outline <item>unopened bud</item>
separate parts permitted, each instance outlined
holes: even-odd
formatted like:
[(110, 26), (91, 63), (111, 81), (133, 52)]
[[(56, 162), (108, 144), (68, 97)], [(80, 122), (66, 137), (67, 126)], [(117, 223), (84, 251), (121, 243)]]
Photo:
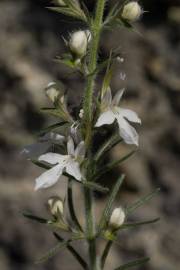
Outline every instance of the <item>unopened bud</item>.
[(123, 63), (124, 62), (124, 58), (123, 58), (119, 56), (115, 59), (120, 63)]
[(56, 99), (57, 99), (60, 93), (57, 88), (57, 86), (55, 82), (52, 82), (48, 84), (45, 90), (46, 92), (47, 97), (54, 103)]
[(87, 30), (85, 31), (80, 30), (80, 31), (75, 32), (71, 34), (70, 40), (69, 42), (69, 46), (72, 52), (78, 56), (78, 57), (82, 57), (86, 54), (88, 43), (89, 38), (87, 35), (88, 32), (88, 35), (89, 35), (89, 31), (87, 32)]
[(51, 214), (57, 217), (60, 216), (62, 216), (64, 211), (64, 204), (60, 197), (54, 196), (56, 197), (53, 197), (48, 200), (48, 204)]
[(124, 6), (122, 12), (121, 17), (126, 20), (130, 21), (128, 22), (133, 22), (139, 19), (142, 13), (142, 9), (140, 5), (135, 1), (133, 1), (129, 3)]
[(79, 113), (79, 117), (82, 119), (84, 114), (84, 110), (82, 108)]
[(109, 226), (113, 228), (113, 229), (117, 229), (118, 228), (124, 223), (125, 219), (125, 213), (121, 207), (117, 208), (115, 208), (112, 213), (109, 224)]

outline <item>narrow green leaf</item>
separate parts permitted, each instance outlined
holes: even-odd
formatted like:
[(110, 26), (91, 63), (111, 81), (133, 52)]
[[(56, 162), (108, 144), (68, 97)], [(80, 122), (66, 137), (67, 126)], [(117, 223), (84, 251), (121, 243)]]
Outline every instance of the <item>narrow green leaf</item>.
[(57, 56), (54, 61), (64, 65), (72, 69), (78, 68), (77, 67), (74, 62), (73, 59), (67, 59)]
[(152, 192), (149, 194), (145, 196), (144, 196), (131, 205), (127, 207), (125, 211), (126, 211), (126, 214), (130, 214), (131, 213), (144, 204), (148, 202), (160, 192), (160, 188), (157, 189), (153, 192)]
[(140, 266), (146, 263), (150, 260), (148, 257), (144, 257), (146, 258), (138, 259), (136, 260), (125, 264), (119, 267), (114, 269), (115, 270), (125, 270), (133, 267)]
[(67, 16), (74, 17), (76, 19), (81, 20), (86, 22), (87, 20), (85, 15), (83, 11), (79, 9), (75, 8), (63, 7), (47, 7), (49, 10), (57, 12)]
[(123, 25), (127, 28), (128, 28), (132, 29), (133, 27), (128, 21), (121, 18), (121, 20), (119, 20), (119, 23), (122, 24), (123, 22)]
[(61, 118), (61, 114), (59, 110), (55, 108), (41, 108), (40, 111), (49, 115), (51, 115), (55, 117)]
[(98, 73), (105, 68), (108, 69), (108, 66), (112, 66), (114, 60), (115, 61), (116, 61), (118, 56), (120, 55), (119, 50), (120, 52), (121, 47), (117, 47), (119, 48), (112, 49), (111, 52), (111, 59), (108, 59), (110, 58), (104, 60), (100, 62), (99, 62), (97, 67), (94, 71), (94, 72), (89, 74), (88, 76), (93, 76), (93, 75)]
[(59, 122), (55, 124), (48, 126), (50, 127), (44, 128), (44, 129), (40, 131), (39, 135), (42, 136), (47, 133), (58, 128), (63, 126), (64, 125), (68, 123), (67, 121), (63, 121)]
[(38, 222), (39, 223), (48, 224), (48, 220), (41, 217), (36, 216), (32, 214), (24, 212), (23, 215), (25, 217), (34, 221)]
[(156, 219), (149, 220), (140, 222), (129, 223), (125, 223), (116, 230), (130, 229), (128, 228), (134, 228), (139, 226), (152, 224), (157, 222), (161, 219), (160, 218), (156, 218)]
[(104, 187), (94, 182), (87, 181), (81, 180), (83, 181), (79, 181), (70, 175), (65, 172), (64, 171), (63, 175), (69, 178), (70, 176), (71, 178), (71, 180), (75, 181), (75, 182), (84, 186), (92, 190), (97, 191), (104, 193), (106, 193), (110, 190), (106, 187)]
[(112, 135), (109, 139), (108, 137), (108, 141), (107, 139), (103, 145), (102, 145), (95, 155), (94, 160), (97, 161), (101, 158), (102, 155), (111, 149), (120, 142), (123, 140), (117, 135)]
[(119, 2), (117, 2), (117, 4), (116, 2), (110, 10), (104, 22), (104, 26), (105, 26), (112, 23), (112, 22), (115, 18), (117, 15), (119, 11)]
[(104, 269), (105, 263), (108, 256), (108, 255), (113, 243), (113, 241), (108, 241), (103, 252), (101, 259), (101, 268)]
[(111, 50), (109, 57), (107, 66), (106, 73), (104, 77), (104, 78), (101, 91), (101, 99), (103, 98), (107, 90), (110, 85), (111, 80), (112, 76), (112, 64), (111, 66), (112, 62), (111, 60), (112, 58), (112, 52)]
[(95, 174), (95, 179), (99, 178), (99, 177), (115, 168), (117, 166), (121, 163), (125, 161), (133, 155), (136, 151), (137, 150), (134, 150), (132, 151), (123, 157), (118, 160), (111, 162), (102, 168), (96, 176)]
[(37, 160), (32, 159), (34, 160), (32, 160), (31, 158), (31, 162), (37, 166), (47, 170), (52, 168), (52, 166), (50, 165), (45, 164)]
[(104, 193), (106, 193), (110, 190), (106, 187), (104, 187), (96, 183), (87, 181), (82, 181), (78, 183), (81, 183), (86, 187), (95, 191), (98, 191)]
[[(112, 27), (113, 30), (113, 26), (117, 26), (117, 21), (121, 21), (121, 12), (125, 4), (129, 2), (128, 0), (126, 1), (122, 1), (118, 2), (114, 5), (113, 6), (110, 10), (104, 22), (104, 26), (107, 27)], [(122, 26), (122, 25), (126, 26), (122, 21), (121, 24), (119, 22), (118, 26)]]
[(91, 16), (89, 11), (86, 5), (85, 5), (84, 1), (81, 1), (81, 5), (85, 15), (86, 15), (87, 21), (89, 24), (90, 26), (91, 22)]
[(72, 240), (67, 240), (69, 241), (64, 241), (60, 243), (59, 243), (51, 249), (45, 254), (38, 259), (35, 263), (37, 264), (45, 262), (55, 256), (59, 251), (67, 246), (71, 241)]
[(100, 220), (98, 228), (99, 233), (104, 229), (109, 221), (112, 211), (112, 208), (113, 204), (118, 192), (121, 185), (125, 177), (125, 175), (122, 175), (117, 181), (114, 186), (110, 194), (106, 204)]
[(76, 215), (74, 206), (73, 197), (72, 183), (71, 179), (69, 179), (68, 184), (68, 202), (69, 212), (72, 220), (75, 226), (81, 231), (83, 231), (81, 226)]
[(71, 8), (69, 9), (76, 10), (81, 11), (81, 10), (76, 0), (64, 0), (65, 4)]
[[(88, 269), (88, 265), (87, 264), (79, 254), (72, 246), (73, 245), (67, 244), (67, 248), (69, 251), (79, 263), (83, 268), (84, 269), (88, 270), (86, 269)], [(53, 234), (55, 237), (59, 242), (63, 242), (64, 240), (61, 236), (54, 232)]]

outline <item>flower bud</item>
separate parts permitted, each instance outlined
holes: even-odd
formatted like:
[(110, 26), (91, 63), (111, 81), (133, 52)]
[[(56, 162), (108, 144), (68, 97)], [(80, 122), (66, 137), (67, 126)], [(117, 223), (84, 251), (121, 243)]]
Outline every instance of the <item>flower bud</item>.
[(82, 108), (79, 113), (79, 117), (82, 119), (84, 114), (84, 110)]
[(55, 82), (52, 82), (48, 84), (45, 90), (46, 92), (47, 97), (54, 103), (56, 99), (57, 99), (60, 93), (57, 88), (57, 86)]
[(116, 229), (120, 227), (124, 222), (125, 218), (125, 213), (121, 207), (117, 208), (115, 208), (112, 213), (110, 220), (109, 225), (111, 228)]
[(48, 206), (50, 210), (51, 214), (57, 217), (59, 217), (63, 215), (64, 209), (64, 204), (62, 200), (57, 196), (53, 196), (55, 197), (51, 197), (48, 201)]
[(133, 1), (129, 3), (124, 6), (122, 12), (121, 17), (124, 19), (130, 21), (128, 22), (133, 22), (139, 19), (142, 13), (142, 11), (141, 6), (135, 1)]
[[(72, 33), (70, 38), (69, 45), (71, 51), (79, 57), (81, 58), (82, 57), (86, 54), (88, 44), (89, 36), (90, 35), (88, 31), (87, 33), (87, 30), (83, 31), (82, 30)], [(88, 37), (87, 35), (88, 32)]]

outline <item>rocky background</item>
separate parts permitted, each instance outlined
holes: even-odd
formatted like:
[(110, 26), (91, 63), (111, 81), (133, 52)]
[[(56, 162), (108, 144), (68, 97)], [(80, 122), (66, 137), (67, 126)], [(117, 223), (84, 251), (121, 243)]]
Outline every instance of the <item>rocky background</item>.
[[(179, 253), (180, 243), (180, 181), (179, 177), (180, 159), (180, 127), (179, 123), (180, 101), (180, 0), (145, 0), (141, 2), (147, 12), (137, 27), (138, 33), (120, 29), (110, 33), (103, 34), (101, 54), (107, 54), (112, 47), (120, 45), (125, 61), (117, 66), (113, 80), (112, 86), (115, 91), (124, 84), (127, 88), (125, 99), (126, 105), (138, 112), (144, 124), (139, 129), (141, 141), (138, 153), (120, 167), (113, 174), (116, 178), (122, 170), (126, 175), (126, 182), (123, 186), (117, 202), (125, 205), (148, 193), (157, 187), (161, 187), (161, 193), (147, 205), (138, 210), (131, 216), (134, 221), (161, 216), (161, 221), (155, 225), (129, 231), (119, 236), (119, 245), (115, 245), (108, 260), (106, 270), (110, 269), (139, 256), (150, 256), (152, 261), (142, 270), (178, 270), (180, 266), (180, 257)], [(25, 220), (21, 214), (23, 210), (29, 210), (42, 215), (47, 215), (45, 204), (50, 194), (63, 194), (66, 187), (66, 180), (47, 191), (34, 192), (34, 179), (42, 171), (25, 160), (18, 154), (23, 146), (34, 141), (39, 130), (55, 120), (45, 118), (39, 111), (40, 107), (47, 103), (43, 90), (48, 82), (54, 80), (61, 80), (67, 84), (70, 94), (70, 105), (73, 101), (78, 104), (81, 93), (82, 82), (78, 75), (70, 73), (67, 69), (52, 61), (55, 56), (65, 51), (61, 35), (67, 36), (67, 30), (80, 29), (77, 24), (64, 22), (64, 18), (45, 9), (48, 1), (38, 0), (0, 0), (0, 7), (0, 144), (1, 148), (0, 159), (0, 270), (32, 270), (36, 269), (67, 270), (81, 269), (68, 252), (63, 251), (53, 259), (42, 265), (35, 265), (34, 260), (46, 251), (56, 243), (49, 231), (41, 226)], [(109, 158), (114, 157), (129, 150), (127, 146), (122, 145), (113, 150)], [(97, 196), (97, 211), (100, 212), (104, 203), (104, 197)], [(78, 187), (75, 199), (78, 211), (82, 203)], [(111, 185), (113, 181), (112, 174), (106, 176), (106, 183)], [(84, 244), (79, 243), (79, 249), (84, 251)], [(93, 5), (93, 1), (87, 1), (90, 9)], [(126, 73), (126, 80), (122, 81), (123, 73)], [(98, 248), (102, 249), (103, 241)]]

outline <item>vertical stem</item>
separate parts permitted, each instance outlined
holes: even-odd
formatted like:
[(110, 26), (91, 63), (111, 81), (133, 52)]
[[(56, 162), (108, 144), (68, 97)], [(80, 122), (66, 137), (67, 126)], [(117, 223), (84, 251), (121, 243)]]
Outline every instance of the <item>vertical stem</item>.
[[(95, 83), (96, 75), (94, 71), (96, 70), (99, 44), (101, 30), (102, 26), (105, 4), (106, 0), (97, 0), (96, 12), (94, 21), (93, 21), (91, 29), (92, 33), (92, 40), (90, 50), (90, 56), (88, 68), (90, 74), (87, 79), (87, 82), (85, 91), (83, 108), (84, 110), (84, 119), (83, 117), (85, 131), (86, 131), (85, 143), (89, 153), (89, 164), (91, 163), (91, 155), (90, 150), (92, 138), (92, 131), (93, 127), (92, 124), (93, 116), (92, 118), (93, 110), (93, 95)], [(89, 254), (90, 270), (98, 270), (97, 261), (96, 245), (95, 228), (95, 219), (93, 211), (93, 198), (92, 191), (85, 187), (84, 188), (85, 211), (86, 217), (86, 232), (89, 248)], [(87, 180), (91, 180), (91, 169), (89, 165), (87, 169), (87, 173), (86, 174)]]
[(92, 195), (92, 191), (85, 187), (84, 189), (85, 203), (86, 221), (86, 232), (88, 243), (89, 261), (89, 269), (92, 270), (97, 270), (97, 259), (96, 248), (95, 231), (93, 209)]
[(88, 67), (89, 75), (87, 79), (87, 82), (85, 91), (83, 108), (84, 110), (84, 124), (86, 131), (86, 143), (87, 147), (91, 144), (92, 134), (92, 119), (93, 99), (93, 95), (96, 76), (97, 75), (93, 72), (96, 70), (97, 65), (97, 61), (99, 44), (101, 30), (105, 5), (106, 0), (98, 0), (96, 9), (96, 13), (94, 21), (93, 21), (91, 29), (92, 33), (92, 40), (90, 50), (89, 63)]

